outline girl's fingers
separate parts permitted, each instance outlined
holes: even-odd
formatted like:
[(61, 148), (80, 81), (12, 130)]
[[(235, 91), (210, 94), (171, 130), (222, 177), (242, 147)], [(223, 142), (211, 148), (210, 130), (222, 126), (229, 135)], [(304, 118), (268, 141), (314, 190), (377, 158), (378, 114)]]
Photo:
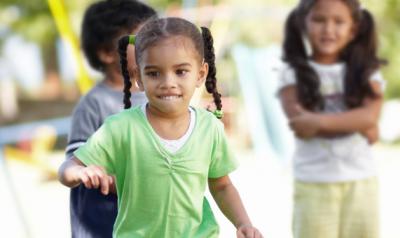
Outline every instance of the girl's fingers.
[(244, 238), (245, 236), (240, 228), (239, 228), (236, 233), (237, 237), (238, 238)]
[(109, 191), (110, 184), (109, 181), (109, 176), (105, 174), (103, 174), (103, 176), (101, 178), (101, 182), (100, 187), (101, 191), (104, 195), (108, 195)]
[(298, 132), (295, 132), (296, 137), (301, 138), (303, 138), (302, 134)]
[(109, 191), (110, 183), (109, 185), (109, 180), (108, 176), (105, 176), (101, 178), (101, 185), (100, 187), (101, 191), (104, 195), (108, 195)]
[(107, 195), (109, 192), (109, 176), (107, 175), (102, 167), (94, 167), (94, 170), (98, 177), (99, 183), (99, 187), (101, 191), (104, 195)]
[(105, 171), (102, 167), (98, 166), (89, 166), (84, 169), (81, 173), (80, 178), (85, 187), (89, 189), (95, 189), (100, 188), (101, 192), (105, 195), (109, 194), (111, 185), (112, 186), (114, 186), (114, 180), (112, 176), (107, 175)]
[(110, 184), (109, 190), (111, 190), (108, 192), (116, 194), (116, 190), (115, 177), (113, 176), (109, 176)]
[(255, 238), (254, 233), (255, 235), (255, 230), (253, 229), (244, 228), (240, 229), (237, 233), (237, 238)]
[(252, 230), (250, 231), (245, 233), (244, 237), (247, 238), (254, 238), (254, 231)]
[(249, 237), (254, 238), (257, 236), (255, 236), (256, 234), (256, 229), (254, 227), (250, 233), (251, 233), (251, 236)]
[(83, 183), (86, 188), (90, 189), (92, 188), (90, 180), (86, 173), (82, 173), (81, 178), (82, 183)]
[(297, 104), (296, 103), (294, 110), (295, 108), (295, 112), (298, 114), (296, 115), (299, 115), (307, 113), (306, 109), (304, 109), (301, 105)]
[(98, 188), (99, 186), (99, 181), (98, 176), (96, 172), (90, 169), (86, 170), (86, 171), (89, 177), (92, 184), (92, 188)]

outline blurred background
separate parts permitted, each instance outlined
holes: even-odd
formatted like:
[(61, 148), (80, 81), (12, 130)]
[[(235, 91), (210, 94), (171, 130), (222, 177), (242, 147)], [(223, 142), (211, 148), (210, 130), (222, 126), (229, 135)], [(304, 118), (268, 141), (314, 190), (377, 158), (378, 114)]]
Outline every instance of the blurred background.
[[(99, 80), (101, 75), (90, 68), (80, 49), (79, 34), (83, 12), (93, 0), (1, 0), (0, 7), (0, 237), (25, 237), (29, 238), (70, 237), (69, 210), (69, 190), (58, 182), (56, 176), (58, 167), (63, 160), (67, 134), (70, 127), (70, 115), (79, 98)], [(214, 36), (216, 52), (218, 85), (222, 94), (225, 115), (224, 120), (229, 139), (243, 166), (231, 175), (243, 199), (254, 224), (262, 231), (265, 237), (291, 238), (292, 175), (290, 169), (290, 155), (293, 149), (292, 137), (275, 94), (277, 69), (280, 65), (280, 55), (283, 36), (283, 24), (286, 16), (298, 0), (146, 0), (148, 4), (157, 9), (161, 16), (179, 16), (210, 28)], [(380, 123), (381, 141), (373, 147), (378, 161), (380, 176), (382, 238), (400, 238), (400, 227), (397, 223), (400, 219), (400, 188), (397, 183), (400, 179), (400, 82), (399, 78), (400, 50), (400, 0), (362, 0), (363, 6), (372, 11), (377, 22), (380, 42), (380, 55), (391, 63), (382, 70), (387, 83), (384, 106)], [(234, 237), (234, 227), (219, 213), (218, 209), (214, 209), (221, 227), (221, 237)], [(207, 95), (200, 93), (193, 103), (204, 107), (212, 101)]]

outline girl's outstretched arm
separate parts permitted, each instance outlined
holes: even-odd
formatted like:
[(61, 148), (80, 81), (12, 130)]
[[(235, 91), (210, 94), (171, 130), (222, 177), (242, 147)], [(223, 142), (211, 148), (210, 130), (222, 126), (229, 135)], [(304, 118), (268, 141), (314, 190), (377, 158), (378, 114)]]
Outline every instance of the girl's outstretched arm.
[(237, 229), (237, 238), (262, 238), (261, 234), (252, 224), (248, 216), (238, 193), (236, 189), (230, 180), (229, 176), (224, 176), (219, 178), (210, 178), (208, 181), (210, 191), (213, 197), (220, 209), (223, 213), (232, 223)]
[(371, 81), (371, 85), (377, 97), (373, 99), (369, 98), (364, 101), (363, 106), (340, 113), (324, 114), (311, 112), (306, 110), (301, 107), (297, 99), (296, 90), (294, 86), (290, 86), (283, 89), (280, 94), (282, 105), (286, 114), (290, 121), (290, 126), (297, 136), (303, 138), (308, 138), (316, 136), (323, 136), (328, 137), (334, 135), (346, 133), (360, 132), (371, 142), (376, 141), (377, 133), (377, 125), (383, 100), (383, 96), (380, 87), (381, 87), (380, 83)]
[(91, 189), (95, 189), (100, 188), (102, 193), (106, 195), (110, 192), (110, 188), (112, 188), (114, 184), (114, 180), (112, 176), (109, 176), (101, 166), (91, 165), (86, 167), (78, 158), (72, 156), (72, 158), (65, 160), (59, 169), (58, 173), (59, 181), (64, 185), (71, 188), (77, 186), (82, 182), (86, 188)]

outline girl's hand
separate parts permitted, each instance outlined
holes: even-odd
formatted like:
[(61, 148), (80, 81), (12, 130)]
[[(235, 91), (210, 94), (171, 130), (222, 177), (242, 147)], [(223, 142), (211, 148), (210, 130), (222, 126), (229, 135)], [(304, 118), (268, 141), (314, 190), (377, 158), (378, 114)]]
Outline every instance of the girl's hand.
[(263, 238), (262, 234), (254, 227), (251, 225), (241, 225), (237, 230), (237, 238)]
[(116, 180), (115, 176), (111, 176), (112, 180), (112, 183), (111, 181), (109, 192), (115, 194), (117, 194), (116, 184)]
[(78, 173), (78, 177), (85, 187), (89, 189), (96, 189), (100, 188), (101, 192), (105, 195), (107, 195), (110, 191), (114, 185), (114, 180), (112, 176), (108, 176), (103, 167), (94, 165), (90, 165), (90, 166), (81, 168)]
[(373, 144), (379, 140), (379, 131), (377, 126), (376, 126), (360, 133), (368, 140), (368, 143), (372, 145)]
[(319, 122), (317, 114), (308, 111), (301, 107), (302, 106), (297, 105), (296, 108), (296, 116), (292, 117), (289, 122), (289, 127), (293, 130), (297, 137), (305, 139), (311, 138), (316, 136), (318, 132), (320, 125), (319, 127)]

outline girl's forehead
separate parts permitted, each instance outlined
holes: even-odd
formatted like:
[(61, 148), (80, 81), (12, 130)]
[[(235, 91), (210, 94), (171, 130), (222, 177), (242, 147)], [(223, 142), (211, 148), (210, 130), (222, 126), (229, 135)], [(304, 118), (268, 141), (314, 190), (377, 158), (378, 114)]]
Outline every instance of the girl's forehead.
[(319, 0), (315, 2), (315, 3), (311, 8), (307, 15), (310, 16), (320, 16), (340, 18), (346, 19), (353, 20), (352, 11), (350, 7), (345, 1), (339, 0)]
[(190, 38), (185, 36), (181, 36), (179, 35), (177, 36), (171, 36), (165, 37), (159, 40), (153, 47), (164, 47), (179, 48), (183, 48), (187, 50), (196, 50), (195, 47), (193, 40)]
[(345, 1), (341, 0), (318, 0), (312, 5), (311, 10), (312, 11), (319, 11), (326, 12), (327, 10), (332, 11), (349, 11), (351, 10), (349, 6)]
[(186, 52), (186, 54), (193, 56), (199, 56), (198, 48), (197, 50), (192, 39), (188, 37), (179, 35), (177, 36), (169, 36), (159, 40), (153, 45), (147, 48), (145, 51), (149, 51), (156, 52), (162, 50), (166, 51), (170, 51), (171, 53), (178, 52)]
[(196, 49), (194, 44), (190, 38), (183, 36), (172, 36), (159, 40), (154, 45), (150, 46), (143, 51), (143, 56), (140, 65), (151, 63), (150, 64), (157, 62), (161, 63), (162, 62), (167, 62), (171, 63), (172, 61), (181, 60), (187, 60), (191, 61), (193, 60), (198, 61), (200, 57), (198, 52)]

